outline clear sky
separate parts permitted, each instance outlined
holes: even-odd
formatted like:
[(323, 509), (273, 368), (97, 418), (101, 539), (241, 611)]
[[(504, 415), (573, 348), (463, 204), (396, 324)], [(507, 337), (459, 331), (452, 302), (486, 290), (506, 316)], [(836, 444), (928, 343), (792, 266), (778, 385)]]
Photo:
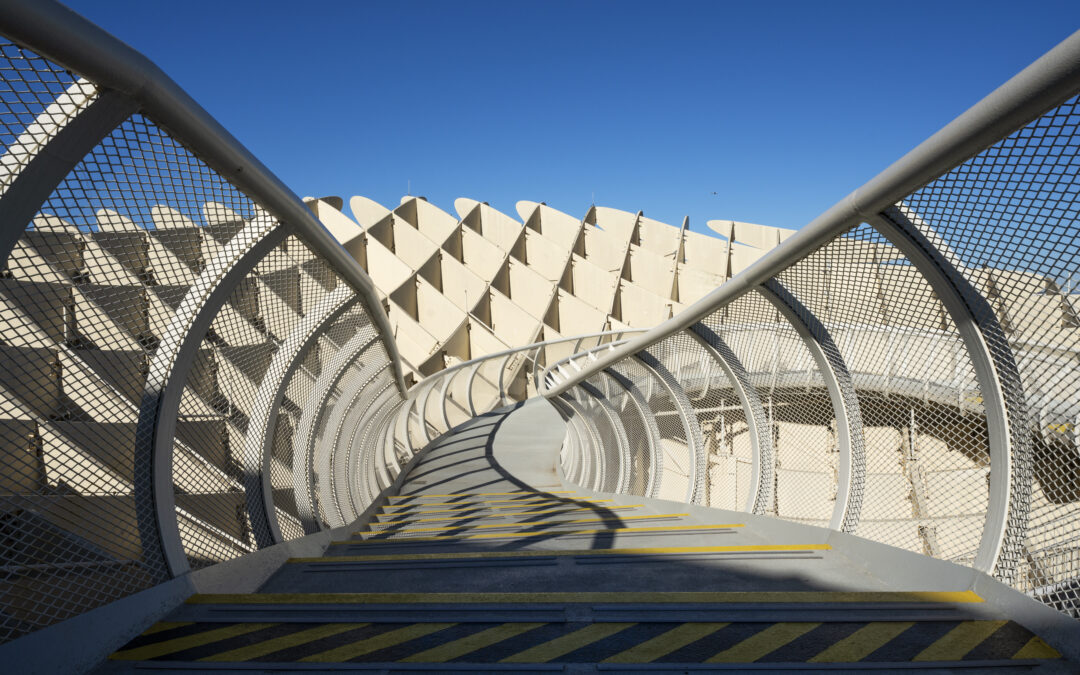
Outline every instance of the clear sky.
[(456, 196), (473, 197), (515, 216), (519, 199), (543, 201), (580, 218), (591, 203), (634, 211), (677, 225), (689, 214), (692, 229), (704, 232), (707, 219), (734, 219), (797, 229), (913, 147), (1080, 26), (1080, 1), (770, 2), (404, 2), (229, 0), (68, 0), (68, 4), (154, 60), (301, 196), (364, 194), (392, 208), (408, 188), (451, 213)]

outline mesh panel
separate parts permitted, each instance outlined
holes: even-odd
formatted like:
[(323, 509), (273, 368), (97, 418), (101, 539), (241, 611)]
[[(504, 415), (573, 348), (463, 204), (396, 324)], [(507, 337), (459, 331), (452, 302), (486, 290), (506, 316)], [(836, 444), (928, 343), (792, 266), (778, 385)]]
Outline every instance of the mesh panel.
[[(50, 138), (54, 130), (70, 119), (81, 107), (78, 103), (79, 98), (95, 96), (97, 90), (91, 84), (73, 88), (74, 80), (71, 74), (31, 52), (0, 40), (0, 136), (5, 152), (0, 160), (0, 190), (6, 189), (42, 144)], [(70, 89), (72, 95), (67, 106), (54, 105), (64, 92)]]
[(858, 402), (863, 421), (867, 469), (865, 497), (857, 531), (858, 535), (963, 564), (971, 564), (978, 547), (987, 508), (988, 436), (972, 367), (952, 322), (926, 281), (908, 261), (873, 229), (864, 225), (839, 238), (778, 277), (824, 325), (838, 346), (858, 394)]
[(611, 390), (618, 393), (611, 397), (618, 411), (628, 442), (629, 466), (625, 468), (629, 474), (626, 478), (627, 484), (627, 493), (640, 496), (651, 496), (654, 482), (652, 444), (659, 436), (645, 398), (625, 369), (625, 362), (614, 365), (608, 369), (618, 375), (618, 382), (614, 375), (607, 374)]
[[(797, 333), (761, 295), (751, 292), (706, 318), (703, 322), (726, 342), (742, 364), (763, 405), (771, 429), (774, 457), (772, 503), (766, 505), (766, 512), (782, 518), (826, 526), (833, 510), (836, 486), (835, 420), (831, 403), (809, 351)], [(749, 439), (741, 442), (744, 448), (735, 452), (737, 494), (740, 499), (750, 488)]]
[[(78, 164), (48, 199), (12, 251), (0, 279), (0, 295), (6, 327), (1, 357), (6, 371), (0, 401), (5, 439), (16, 454), (8, 457), (9, 486), (0, 499), (9, 527), (19, 531), (17, 547), (4, 557), (26, 567), (4, 580), (19, 610), (5, 614), (6, 639), (142, 589), (167, 578), (155, 530), (139, 527), (137, 513), (154, 513), (148, 489), (138, 489), (147, 458), (134, 459), (133, 448), (149, 440), (135, 438), (147, 370), (162, 340), (174, 338), (171, 317), (204, 263), (205, 239), (212, 239), (225, 213), (238, 221), (253, 214), (254, 205), (144, 117), (134, 116), (115, 130)], [(216, 496), (238, 489), (222, 462), (222, 429), (182, 420), (178, 425), (174, 464), (192, 479), (211, 485)], [(182, 533), (205, 527), (195, 515), (205, 504), (177, 499), (177, 515)], [(211, 372), (205, 352), (196, 357), (201, 373)], [(62, 83), (31, 90), (56, 93)], [(4, 122), (25, 121), (18, 110)], [(207, 447), (197, 441), (210, 437)]]
[[(694, 422), (698, 425), (707, 455), (707, 465), (703, 479), (705, 504), (728, 509), (742, 509), (745, 505), (750, 489), (749, 475), (744, 468), (749, 466), (751, 455), (745, 412), (730, 381), (711, 353), (685, 331), (671, 336), (661, 344), (662, 360), (685, 391), (688, 400), (694, 411)], [(746, 474), (740, 481), (740, 473)]]
[[(1030, 430), (1034, 479), (1028, 495), (1027, 480), (1018, 480), (1012, 499), (1031, 505), (1021, 551), (1007, 550), (1020, 568), (1014, 583), (1050, 604), (1080, 617), (1080, 453), (1077, 442), (1077, 419), (1080, 414), (1080, 369), (1076, 368), (1080, 341), (1077, 294), (1080, 277), (1080, 183), (1077, 179), (1080, 111), (1074, 97), (908, 197), (903, 203), (924, 228), (935, 233), (948, 248), (960, 272), (988, 300), (1002, 328), (1004, 344), (990, 342), (991, 349), (1011, 351), (1023, 385), (1004, 391), (1012, 423), (1025, 422)], [(1017, 535), (1025, 525), (1021, 516), (1008, 524)], [(1013, 462), (1017, 472), (1026, 470), (1023, 456)]]
[[(700, 380), (700, 363), (694, 364), (688, 359), (687, 343), (691, 339), (680, 333), (668, 337), (638, 355), (656, 378), (655, 396), (649, 400), (658, 420), (665, 456), (663, 462), (665, 472), (660, 495), (671, 495), (665, 498), (695, 502), (702, 497), (705, 482), (704, 457), (700, 455), (704, 447), (701, 437), (701, 430), (689, 399), (686, 385), (682, 384), (680, 377), (689, 376), (688, 382)], [(692, 384), (689, 391), (695, 391)]]

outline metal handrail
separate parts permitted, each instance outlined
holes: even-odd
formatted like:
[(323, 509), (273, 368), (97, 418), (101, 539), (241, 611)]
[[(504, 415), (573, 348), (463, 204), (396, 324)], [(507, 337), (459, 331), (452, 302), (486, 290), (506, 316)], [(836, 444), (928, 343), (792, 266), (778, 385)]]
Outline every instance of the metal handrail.
[(287, 227), (328, 261), (333, 269), (355, 289), (381, 336), (393, 367), (398, 390), (404, 395), (406, 391), (400, 357), (390, 324), (375, 286), (358, 262), (343, 248), (303, 202), (214, 118), (149, 59), (75, 12), (53, 0), (0, 0), (0, 33), (103, 88), (117, 91), (137, 103), (141, 112), (150, 117), (225, 179), (253, 199), (267, 212)]
[(599, 371), (701, 320), (806, 257), (844, 232), (895, 204), (913, 191), (1045, 112), (1080, 90), (1080, 31), (1077, 31), (876, 176), (838, 202), (741, 272), (673, 317), (593, 362), (589, 367), (551, 387), (541, 382), (537, 391), (547, 399), (556, 396)]

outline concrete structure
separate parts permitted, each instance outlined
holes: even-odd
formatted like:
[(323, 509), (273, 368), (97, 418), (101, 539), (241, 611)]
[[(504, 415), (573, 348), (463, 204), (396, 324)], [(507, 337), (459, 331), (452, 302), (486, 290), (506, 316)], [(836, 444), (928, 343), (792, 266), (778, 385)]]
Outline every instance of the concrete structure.
[[(578, 335), (650, 327), (670, 317), (752, 263), (794, 231), (740, 222), (715, 220), (707, 223), (722, 239), (688, 230), (686, 219), (679, 228), (636, 214), (605, 207), (593, 207), (580, 220), (541, 203), (522, 201), (517, 203), (518, 220), (470, 198), (455, 200), (456, 218), (420, 197), (404, 197), (393, 211), (365, 197), (355, 196), (348, 201), (351, 218), (343, 212), (344, 200), (334, 197), (306, 200), (337, 240), (367, 271), (383, 299), (406, 369), (417, 381), (443, 368), (503, 350)], [(540, 357), (569, 355), (544, 352)]]
[(592, 209), (581, 221), (529, 202), (514, 221), (476, 202), (459, 201), (457, 218), (411, 197), (392, 212), (364, 199), (318, 201), (309, 209), (146, 58), (50, 0), (0, 2), (0, 130), (0, 521), (0, 663), (17, 672), (299, 668), (415, 670), (547, 670), (756, 668), (975, 667), (1069, 672), (1080, 659), (1080, 466), (1075, 279), (1080, 278), (1080, 33), (1067, 40), (891, 167), (794, 234), (730, 224), (727, 244), (612, 210)]

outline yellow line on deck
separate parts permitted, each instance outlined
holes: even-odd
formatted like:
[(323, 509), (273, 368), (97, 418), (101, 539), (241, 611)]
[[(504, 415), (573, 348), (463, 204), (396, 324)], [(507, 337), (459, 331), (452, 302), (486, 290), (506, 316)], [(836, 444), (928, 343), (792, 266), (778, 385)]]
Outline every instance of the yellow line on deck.
[(785, 622), (774, 624), (750, 637), (704, 661), (706, 663), (744, 663), (753, 662), (786, 645), (822, 624), (815, 622)]
[(544, 623), (505, 623), (481, 631), (477, 633), (409, 656), (399, 660), (403, 662), (414, 662), (443, 663), (545, 625)]
[(621, 528), (602, 528), (571, 530), (552, 529), (529, 531), (484, 533), (467, 535), (442, 535), (423, 537), (387, 537), (389, 538), (332, 541), (330, 545), (363, 546), (381, 544), (397, 544), (414, 542), (453, 541), (488, 539), (520, 538), (525, 539), (552, 536), (577, 535), (603, 533), (637, 533), (646, 532), (667, 533), (679, 531), (694, 531), (720, 529), (731, 529), (729, 525), (688, 525), (682, 526), (633, 527)]
[(838, 603), (983, 603), (983, 599), (973, 591), (859, 591), (714, 591), (710, 592), (654, 591), (650, 592), (539, 592), (421, 593), (264, 593), (242, 594), (196, 594), (187, 599), (186, 604), (432, 604), (567, 603), (588, 603), (607, 604), (630, 603)]
[[(467, 529), (471, 530), (484, 529), (489, 529), (526, 526), (531, 527), (557, 525), (603, 522), (619, 522), (631, 520), (636, 520), (687, 517), (688, 513), (643, 515), (631, 516), (609, 516), (593, 518), (555, 521), (541, 521), (529, 523), (502, 523), (459, 526), (447, 526), (394, 529), (393, 534), (405, 534), (415, 532), (429, 532)], [(732, 528), (745, 526), (741, 524), (728, 524), (708, 527), (719, 527)], [(354, 535), (379, 534), (379, 532), (371, 531), (353, 532)]]
[(980, 643), (989, 637), (1008, 622), (1004, 620), (997, 621), (965, 621), (958, 625), (914, 657), (912, 661), (956, 661), (960, 660)]
[(727, 623), (714, 623), (700, 622), (698, 623), (684, 623), (631, 648), (605, 659), (601, 663), (649, 663), (655, 660), (702, 638), (730, 624)]
[(614, 555), (675, 555), (719, 553), (787, 552), (831, 550), (831, 546), (827, 544), (809, 544), (805, 545), (751, 545), (637, 548), (615, 549), (555, 550), (538, 550), (470, 552), (448, 553), (392, 554), (354, 556), (301, 557), (288, 559), (288, 563), (352, 563), (361, 562), (482, 559), (537, 557)]
[(369, 623), (328, 623), (287, 635), (260, 642), (199, 659), (201, 661), (234, 662), (243, 662), (279, 651), (299, 646), (344, 632), (365, 627)]
[[(460, 520), (482, 518), (505, 518), (522, 517), (553, 513), (568, 513), (585, 511), (594, 512), (592, 507), (577, 507), (568, 509), (560, 508), (514, 513), (498, 513), (449, 516), (434, 518), (421, 518), (417, 519), (408, 517), (389, 520), (372, 521), (369, 526), (384, 525), (392, 525), (403, 523), (434, 522), (452, 520)], [(634, 505), (611, 506), (601, 507), (606, 511), (640, 508), (644, 504), (632, 504)]]
[(477, 496), (500, 496), (523, 495), (532, 495), (541, 496), (547, 494), (577, 494), (572, 491), (516, 491), (514, 492), (479, 493), (430, 494), (396, 495), (387, 497), (388, 500), (398, 500), (428, 498), (476, 497)]
[(453, 623), (433, 623), (431, 624), (413, 624), (400, 628), (388, 631), (367, 639), (347, 644), (336, 648), (299, 659), (300, 662), (342, 662), (436, 632), (457, 625)]
[(1014, 659), (1060, 659), (1062, 656), (1059, 652), (1037, 636), (1034, 636), (1018, 651), (1011, 657)]
[(109, 658), (113, 660), (147, 660), (253, 632), (276, 625), (272, 623), (241, 623), (222, 628), (214, 629), (187, 636), (181, 637), (114, 653)]
[(847, 637), (833, 644), (823, 651), (808, 660), (808, 662), (819, 663), (852, 662), (860, 661), (913, 626), (915, 622), (872, 622), (862, 627)]
[(563, 635), (510, 656), (501, 660), (500, 663), (544, 663), (613, 635), (636, 624), (632, 623), (594, 623), (576, 631)]
[[(458, 510), (473, 508), (510, 508), (524, 504), (531, 505), (543, 505), (574, 504), (582, 502), (591, 503), (600, 503), (613, 501), (609, 499), (584, 499), (562, 498), (534, 498), (518, 500), (485, 500), (469, 503), (460, 502), (428, 503), (385, 505), (382, 509), (409, 509), (417, 507), (458, 507)], [(493, 504), (507, 505), (499, 507), (492, 507)]]

